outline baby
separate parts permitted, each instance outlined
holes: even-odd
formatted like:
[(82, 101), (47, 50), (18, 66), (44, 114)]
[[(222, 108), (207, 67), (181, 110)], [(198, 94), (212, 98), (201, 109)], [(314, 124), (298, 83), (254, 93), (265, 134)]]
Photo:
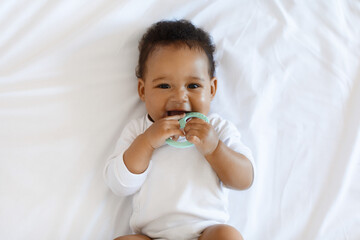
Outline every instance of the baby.
[[(107, 184), (115, 194), (123, 196), (133, 195), (133, 211), (129, 224), (134, 234), (116, 238), (120, 240), (133, 239), (167, 239), (171, 240), (210, 239), (242, 239), (241, 235), (234, 227), (225, 224), (228, 219), (227, 204), (228, 188), (242, 190), (250, 187), (254, 177), (251, 151), (240, 141), (240, 134), (234, 125), (215, 114), (209, 114), (210, 104), (216, 93), (217, 85), (213, 55), (215, 48), (208, 33), (185, 20), (177, 21), (161, 21), (151, 26), (144, 35), (139, 44), (140, 53), (137, 71), (139, 97), (146, 105), (147, 113), (144, 117), (131, 121), (123, 130), (114, 153), (105, 167), (105, 176)], [(209, 123), (199, 118), (191, 118), (183, 129), (180, 129), (179, 120), (189, 112), (197, 112), (208, 115)], [(165, 141), (170, 138), (174, 140), (185, 138), (194, 145), (187, 148), (177, 148), (167, 145)]]

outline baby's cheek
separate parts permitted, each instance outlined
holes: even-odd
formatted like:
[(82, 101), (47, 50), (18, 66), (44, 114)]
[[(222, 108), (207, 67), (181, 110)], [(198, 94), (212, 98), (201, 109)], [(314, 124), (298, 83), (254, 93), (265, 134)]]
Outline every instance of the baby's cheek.
[(194, 101), (196, 108), (200, 112), (201, 112), (206, 115), (207, 115), (210, 108), (210, 104), (211, 100), (205, 93), (203, 93)]

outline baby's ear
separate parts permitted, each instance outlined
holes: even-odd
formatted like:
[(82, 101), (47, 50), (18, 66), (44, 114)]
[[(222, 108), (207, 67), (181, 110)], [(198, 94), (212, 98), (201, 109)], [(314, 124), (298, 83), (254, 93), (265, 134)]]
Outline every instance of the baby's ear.
[(138, 94), (141, 100), (144, 101), (145, 101), (145, 81), (143, 79), (139, 78), (138, 81)]
[(210, 89), (211, 93), (210, 91), (211, 96), (211, 100), (215, 97), (217, 89), (217, 79), (218, 78), (214, 77), (210, 80)]

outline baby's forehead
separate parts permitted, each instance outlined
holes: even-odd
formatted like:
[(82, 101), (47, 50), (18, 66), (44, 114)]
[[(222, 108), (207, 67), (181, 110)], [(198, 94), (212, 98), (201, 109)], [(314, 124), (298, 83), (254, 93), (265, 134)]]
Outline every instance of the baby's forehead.
[(161, 50), (169, 50), (170, 52), (173, 51), (182, 51), (180, 50), (189, 51), (189, 50), (192, 51), (201, 55), (206, 55), (205, 51), (198, 45), (194, 44), (189, 44), (185, 42), (181, 42), (179, 41), (177, 42), (169, 43), (165, 44), (159, 43), (160, 44), (155, 44), (151, 50), (148, 56), (149, 57), (154, 54), (161, 52)]
[(145, 73), (151, 69), (157, 71), (160, 67), (161, 71), (173, 71), (170, 69), (174, 69), (173, 66), (176, 66), (176, 69), (180, 69), (184, 68), (188, 70), (191, 69), (202, 69), (209, 73), (210, 67), (208, 59), (205, 52), (198, 48), (192, 48), (185, 45), (162, 45), (153, 50), (146, 61), (145, 65)]
[(153, 73), (157, 73), (156, 69), (160, 68), (161, 71), (164, 71), (164, 66), (168, 66), (169, 63), (172, 67), (175, 62), (180, 63), (182, 58), (183, 64), (177, 65), (181, 68), (186, 65), (189, 66), (187, 63), (192, 63), (190, 65), (190, 69), (196, 69), (196, 66), (200, 64), (202, 69), (206, 71), (210, 79), (213, 78), (212, 62), (210, 60), (208, 54), (205, 49), (202, 48), (201, 43), (195, 42), (177, 41), (175, 42), (160, 42), (154, 43), (146, 49), (148, 53), (146, 57), (143, 62), (143, 79), (146, 79), (149, 71)]

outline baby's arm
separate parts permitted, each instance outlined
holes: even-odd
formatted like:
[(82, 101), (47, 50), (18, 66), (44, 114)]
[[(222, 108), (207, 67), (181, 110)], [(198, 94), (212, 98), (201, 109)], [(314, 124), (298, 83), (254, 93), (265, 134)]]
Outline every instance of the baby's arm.
[(145, 132), (137, 137), (126, 151), (125, 151), (123, 156), (124, 162), (129, 171), (135, 174), (139, 174), (144, 172), (148, 167), (153, 151), (157, 148), (163, 145), (166, 139), (173, 136), (182, 136), (184, 135), (180, 128), (179, 122), (178, 120), (184, 117), (184, 113), (183, 115), (179, 115), (166, 117), (154, 122)]
[(219, 143), (215, 151), (205, 157), (223, 183), (227, 186), (233, 188), (241, 190), (246, 189), (250, 187), (253, 181), (253, 167), (251, 161), (243, 155), (239, 153), (234, 151), (230, 148), (226, 146), (223, 142), (219, 140)]
[(251, 162), (243, 155), (233, 150), (227, 146), (221, 141), (212, 125), (200, 119), (193, 119), (189, 121), (184, 129), (187, 140), (195, 144), (197, 148), (203, 155), (212, 167), (220, 179), (226, 186), (240, 190), (249, 188), (253, 181), (253, 167)]

